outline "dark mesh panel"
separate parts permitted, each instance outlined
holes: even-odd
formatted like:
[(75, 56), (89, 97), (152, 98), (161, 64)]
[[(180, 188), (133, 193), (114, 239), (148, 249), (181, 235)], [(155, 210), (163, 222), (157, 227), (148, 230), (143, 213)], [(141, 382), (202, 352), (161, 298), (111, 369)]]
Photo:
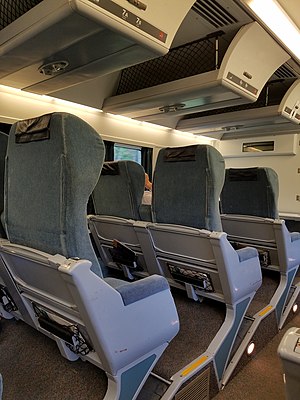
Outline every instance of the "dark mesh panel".
[(4, 28), (29, 10), (42, 1), (43, 0), (0, 0), (0, 30)]
[(210, 71), (215, 69), (215, 42), (216, 38), (206, 38), (189, 44), (172, 49), (165, 55), (143, 63), (124, 69), (122, 72), (117, 94), (122, 94), (149, 87), (183, 78), (194, 75)]

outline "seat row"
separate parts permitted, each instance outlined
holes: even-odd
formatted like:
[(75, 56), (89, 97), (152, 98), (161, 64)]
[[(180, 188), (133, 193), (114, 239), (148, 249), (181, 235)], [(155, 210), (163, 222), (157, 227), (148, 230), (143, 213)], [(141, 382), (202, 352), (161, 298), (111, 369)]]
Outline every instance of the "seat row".
[[(172, 286), (180, 287), (184, 285), (189, 295), (194, 299), (199, 295), (221, 297), (229, 291), (223, 287), (225, 282), (220, 271), (226, 270), (226, 262), (220, 258), (218, 266), (212, 267), (210, 271), (204, 268), (197, 278), (200, 265), (216, 263), (216, 255), (207, 243), (212, 237), (212, 231), (216, 242), (217, 232), (226, 232), (230, 243), (226, 255), (230, 254), (231, 245), (236, 249), (242, 249), (250, 245), (258, 249), (261, 267), (280, 272), (281, 281), (271, 311), (275, 306), (277, 325), (281, 328), (298, 294), (298, 288), (294, 291), (292, 299), (287, 306), (287, 297), (297, 272), (300, 259), (300, 233), (288, 231), (283, 220), (278, 219), (278, 201), (279, 187), (277, 174), (270, 168), (258, 168), (230, 169), (226, 170), (224, 182), (224, 165), (221, 155), (212, 147), (199, 145), (180, 148), (173, 148), (162, 149), (159, 154), (154, 175), (152, 208), (148, 214), (154, 223), (140, 221), (146, 213), (141, 211), (145, 206), (141, 205), (144, 180), (143, 168), (139, 164), (129, 161), (122, 161), (105, 163), (105, 167), (93, 193), (96, 216), (89, 216), (89, 225), (99, 251), (107, 267), (121, 269), (126, 277), (132, 279), (136, 277), (156, 273), (164, 275)], [(229, 278), (236, 280), (235, 286), (240, 286), (249, 280), (244, 278), (240, 269), (234, 268)], [(230, 265), (235, 265), (237, 261), (229, 260)], [(239, 250), (235, 255), (242, 256)], [(115, 172), (107, 174), (107, 170)], [(219, 198), (221, 215), (219, 211)]]
[[(149, 210), (140, 206), (144, 183), (143, 168), (132, 162), (107, 163), (103, 169), (104, 147), (100, 136), (85, 122), (70, 114), (55, 113), (14, 124), (11, 131), (6, 155), (3, 222), (7, 238), (0, 241), (0, 284), (1, 296), (0, 312), (3, 316), (20, 318), (56, 341), (63, 356), (71, 360), (79, 358), (88, 360), (105, 371), (109, 382), (105, 399), (131, 400), (136, 398), (152, 369), (179, 329), (179, 320), (169, 285), (185, 290), (190, 298), (197, 300), (204, 297), (223, 302), (226, 307), (225, 320), (206, 351), (172, 377), (170, 387), (161, 399), (171, 399), (180, 388), (209, 363), (213, 363), (219, 387), (225, 384), (239, 360), (248, 336), (235, 353), (237, 358), (231, 363), (232, 350), (247, 310), (262, 281), (262, 276), (257, 243), (247, 239), (234, 245), (222, 228), (219, 201), (225, 176), (224, 159), (214, 147), (202, 145), (162, 149), (159, 154), (154, 175), (151, 215), (154, 222), (140, 220), (142, 215), (150, 215)], [(277, 256), (272, 256), (272, 266), (287, 277), (287, 282), (263, 316), (274, 311), (280, 302), (279, 322), (286, 311), (287, 295), (291, 288), (293, 274), (297, 270), (300, 256), (291, 243), (299, 244), (300, 237), (285, 231), (284, 222), (276, 219), (274, 224), (284, 231), (284, 255), (277, 241), (268, 240), (268, 245)], [(97, 215), (88, 217), (89, 227), (101, 258), (94, 253), (87, 227), (86, 204), (91, 193)], [(109, 271), (123, 272), (126, 281)], [(289, 261), (284, 268), (284, 256)], [(137, 180), (143, 183), (139, 190)], [(256, 318), (257, 326), (262, 318)], [(292, 258), (289, 251), (294, 251)]]
[[(134, 279), (153, 274), (164, 275), (172, 287), (185, 289), (189, 298), (196, 300), (205, 297), (224, 302), (229, 307), (234, 307), (252, 291), (253, 296), (260, 285), (260, 280), (253, 247), (257, 250), (261, 267), (265, 270), (274, 271), (275, 278), (279, 275), (274, 292), (251, 318), (253, 322), (226, 371), (220, 367), (221, 373), (218, 377), (225, 385), (263, 320), (275, 313), (276, 329), (281, 329), (299, 295), (300, 285), (296, 278), (300, 259), (300, 236), (298, 232), (288, 232), (284, 221), (278, 218), (278, 175), (270, 168), (227, 169), (223, 185), (224, 165), (221, 155), (212, 147), (199, 145), (180, 148), (169, 148), (160, 150), (154, 174), (152, 207), (150, 214), (153, 222), (137, 221), (136, 214), (142, 219), (146, 213), (141, 213), (141, 200), (144, 181), (143, 167), (131, 161), (109, 162), (106, 167), (115, 170), (114, 174), (101, 176), (94, 193), (101, 189), (101, 202), (95, 194), (93, 199), (98, 215), (89, 216), (89, 224), (94, 240), (107, 268), (120, 269), (127, 278)], [(106, 194), (114, 186), (114, 195), (107, 201)], [(133, 212), (123, 213), (125, 203)], [(123, 181), (123, 185), (115, 185), (116, 180)], [(220, 203), (221, 216), (218, 209)], [(138, 185), (140, 190), (134, 190)]]

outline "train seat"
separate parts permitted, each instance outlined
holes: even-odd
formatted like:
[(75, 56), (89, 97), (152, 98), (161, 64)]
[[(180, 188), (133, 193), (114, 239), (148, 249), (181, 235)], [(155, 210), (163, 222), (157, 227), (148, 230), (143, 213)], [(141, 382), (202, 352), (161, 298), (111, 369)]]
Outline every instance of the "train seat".
[[(102, 278), (101, 268), (92, 247), (87, 226), (86, 208), (88, 199), (99, 177), (104, 155), (104, 147), (101, 138), (93, 128), (76, 116), (64, 113), (55, 113), (15, 123), (10, 131), (6, 165), (5, 200), (4, 215), (8, 238), (0, 240), (0, 273), (13, 281), (8, 289), (14, 285), (12, 296), (22, 315), (29, 314), (33, 327), (55, 340), (62, 355), (70, 360), (81, 359), (88, 360), (105, 371), (108, 378), (108, 388), (105, 396), (106, 400), (135, 399), (153, 367), (179, 329), (178, 315), (166, 280), (159, 276), (148, 277), (138, 282), (129, 283), (118, 279)], [(157, 313), (158, 306), (162, 312)]]
[(122, 161), (104, 162), (100, 177), (93, 191), (92, 196), (95, 212), (98, 215), (108, 215), (115, 216), (127, 219), (140, 220), (140, 206), (142, 202), (142, 197), (144, 192), (145, 182), (145, 175), (144, 168), (138, 163), (129, 160), (127, 161)]
[(155, 222), (147, 226), (162, 274), (167, 278), (171, 286), (186, 290), (187, 296), (195, 300), (206, 298), (226, 303), (226, 315), (224, 323), (209, 348), (214, 356), (218, 379), (222, 378), (229, 356), (245, 314), (257, 290), (260, 286), (262, 279), (257, 250), (250, 247), (236, 251), (229, 242), (226, 234), (222, 230), (219, 208), (219, 196), (222, 188), (225, 170), (223, 157), (214, 147), (206, 145), (195, 145), (178, 148), (169, 148), (161, 149), (159, 153), (154, 174), (153, 187), (152, 211)]
[(296, 232), (289, 233), (284, 221), (278, 218), (278, 198), (279, 188), (278, 177), (275, 171), (270, 168), (257, 167), (253, 168), (234, 168), (226, 170), (224, 186), (220, 198), (220, 208), (223, 228), (228, 235), (230, 241), (235, 243), (235, 246), (239, 247), (252, 245), (259, 249), (262, 268), (280, 272), (280, 281), (278, 289), (273, 298), (272, 303), (275, 308), (278, 325), (281, 328), (299, 292), (298, 286), (288, 301), (290, 291), (300, 263), (300, 234)]
[[(6, 238), (6, 233), (4, 227), (3, 215), (4, 205), (4, 188), (5, 166), (5, 161), (8, 139), (8, 135), (0, 131), (0, 238)], [(0, 272), (0, 316), (6, 316), (6, 318), (10, 318), (11, 316), (9, 312), (13, 303), (13, 301), (10, 297), (3, 279)]]
[(7, 147), (8, 137), (8, 135), (2, 132), (0, 132), (0, 218), (0, 237), (6, 237), (6, 234), (3, 226), (2, 221), (3, 216), (2, 215), (4, 207), (4, 183), (5, 163), (5, 159)]
[(224, 178), (224, 161), (222, 156), (214, 147), (205, 145), (196, 145), (179, 148), (168, 148), (160, 150), (156, 165), (153, 184), (153, 217), (156, 222), (147, 226), (163, 273), (172, 285), (179, 287), (185, 286), (188, 293), (213, 296), (227, 303), (235, 302), (237, 293), (242, 296), (253, 292), (252, 284), (254, 283), (254, 291), (260, 286), (261, 276), (257, 264), (257, 250), (248, 247), (245, 252), (236, 252), (228, 241), (226, 235), (222, 230), (221, 220), (219, 210), (219, 198)]
[(221, 221), (218, 208), (219, 196), (223, 185), (224, 177), (224, 161), (222, 156), (213, 146), (199, 145), (182, 147), (162, 149), (159, 153), (154, 174), (152, 208), (154, 221), (161, 223), (169, 223), (188, 226), (215, 231), (222, 231)]
[(92, 195), (92, 199), (96, 216), (91, 214), (88, 218), (89, 224), (89, 228), (92, 234), (94, 242), (103, 261), (108, 270), (121, 270), (126, 278), (133, 280), (137, 277), (147, 276), (152, 264), (156, 262), (153, 253), (152, 245), (149, 241), (147, 232), (145, 230), (147, 223), (141, 222), (141, 220), (151, 221), (151, 206), (141, 204), (145, 186), (145, 172), (143, 167), (134, 161), (124, 161), (105, 162), (101, 174)]
[(220, 199), (220, 209), (222, 214), (233, 214), (248, 215), (274, 219), (278, 219), (278, 208), (279, 186), (278, 175), (272, 168), (253, 167), (255, 168), (230, 168), (225, 170), (225, 179)]

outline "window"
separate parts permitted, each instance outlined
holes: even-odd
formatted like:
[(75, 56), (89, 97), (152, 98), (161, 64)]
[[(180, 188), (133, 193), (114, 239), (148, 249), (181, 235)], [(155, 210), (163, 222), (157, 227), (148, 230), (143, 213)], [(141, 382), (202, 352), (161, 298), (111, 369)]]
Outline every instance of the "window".
[(270, 141), (266, 142), (257, 142), (247, 143), (243, 143), (242, 150), (244, 152), (259, 152), (270, 151), (274, 151), (274, 141)]
[(141, 147), (136, 146), (126, 145), (115, 143), (114, 146), (114, 160), (129, 160), (134, 161), (140, 164), (141, 164)]

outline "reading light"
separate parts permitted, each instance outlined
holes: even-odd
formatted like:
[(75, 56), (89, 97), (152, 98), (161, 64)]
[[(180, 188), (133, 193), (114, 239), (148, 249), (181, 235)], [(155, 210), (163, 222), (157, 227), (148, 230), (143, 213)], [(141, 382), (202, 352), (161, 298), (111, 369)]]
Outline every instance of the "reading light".
[(300, 61), (300, 30), (276, 0), (239, 0), (243, 3), (252, 11), (265, 26), (266, 28), (270, 30), (285, 47)]
[(246, 352), (248, 356), (249, 356), (253, 353), (255, 346), (254, 342), (251, 342), (248, 346)]
[(294, 304), (292, 308), (293, 313), (296, 313), (298, 309), (298, 305), (296, 304)]

